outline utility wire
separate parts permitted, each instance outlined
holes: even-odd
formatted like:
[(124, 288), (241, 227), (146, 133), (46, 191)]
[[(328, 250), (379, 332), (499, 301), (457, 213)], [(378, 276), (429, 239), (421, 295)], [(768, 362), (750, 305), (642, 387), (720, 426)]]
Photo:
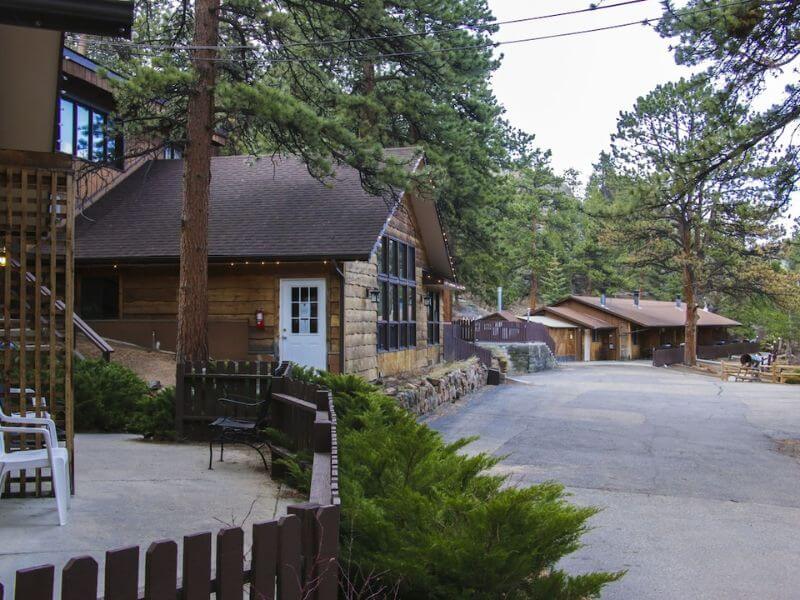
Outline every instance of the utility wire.
[[(432, 36), (442, 33), (454, 31), (484, 30), (504, 25), (516, 24), (540, 20), (544, 20), (621, 7), (646, 2), (650, 0), (625, 0), (617, 3), (602, 6), (594, 3), (587, 8), (509, 20), (476, 25), (465, 24), (419, 32), (410, 32), (334, 40), (321, 40), (283, 44), (277, 49), (315, 46), (336, 45), (370, 41)], [(249, 50), (254, 51), (261, 49), (248, 45), (237, 45), (215, 46), (154, 44), (107, 40), (107, 38), (99, 37), (95, 38), (86, 38), (87, 42), (94, 45), (159, 50)]]
[[(254, 62), (262, 62), (270, 64), (289, 63), (318, 63), (346, 59), (378, 62), (383, 59), (440, 54), (457, 51), (468, 50), (477, 50), (537, 41), (570, 37), (637, 26), (648, 26), (659, 21), (664, 18), (663, 14), (658, 16), (605, 26), (538, 36), (501, 41), (494, 41), (476, 44), (422, 50), (375, 54), (371, 55), (345, 56), (325, 58), (316, 57), (312, 58), (284, 57), (273, 58), (265, 57), (254, 58)], [(739, 0), (706, 8), (686, 11), (682, 14), (697, 14), (715, 11), (721, 8), (749, 4), (753, 0)], [(191, 61), (228, 62), (237, 62), (233, 59), (220, 57), (192, 57)], [(236, 47), (226, 46), (224, 47), (210, 47), (207, 49), (232, 49)], [(180, 49), (189, 47), (164, 47), (171, 49)], [(608, 5), (601, 8), (610, 8), (616, 5)], [(251, 50), (262, 50), (257, 48), (246, 47)], [(309, 42), (309, 46), (318, 42)]]

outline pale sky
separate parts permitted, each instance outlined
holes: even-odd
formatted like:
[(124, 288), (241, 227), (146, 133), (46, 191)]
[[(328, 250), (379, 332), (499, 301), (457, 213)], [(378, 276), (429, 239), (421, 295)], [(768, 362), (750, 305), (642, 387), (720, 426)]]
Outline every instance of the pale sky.
[[(676, 65), (669, 49), (670, 40), (663, 39), (650, 27), (636, 26), (570, 37), (501, 46), (497, 51), (503, 54), (502, 65), (493, 77), (493, 88), (498, 99), (507, 111), (506, 116), (513, 125), (535, 135), (538, 146), (552, 150), (552, 162), (556, 170), (577, 169), (585, 182), (602, 149), (607, 149), (620, 111), (630, 109), (639, 97), (646, 94), (660, 83), (692, 75), (689, 69)], [(662, 13), (659, 0), (648, 0), (642, 3), (547, 20), (505, 25), (492, 37), (497, 41), (531, 37), (605, 26), (657, 17)], [(498, 22), (589, 7), (592, 0), (487, 0)], [(800, 214), (800, 202), (795, 198), (792, 214)], [(605, 0), (601, 5), (614, 4), (620, 0)]]

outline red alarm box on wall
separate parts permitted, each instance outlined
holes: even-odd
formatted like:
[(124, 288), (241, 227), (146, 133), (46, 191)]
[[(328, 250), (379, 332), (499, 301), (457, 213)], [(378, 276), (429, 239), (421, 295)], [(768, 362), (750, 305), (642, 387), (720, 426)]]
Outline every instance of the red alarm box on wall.
[(260, 329), (264, 329), (265, 325), (264, 320), (264, 315), (263, 310), (260, 310), (256, 311), (255, 316), (256, 327)]

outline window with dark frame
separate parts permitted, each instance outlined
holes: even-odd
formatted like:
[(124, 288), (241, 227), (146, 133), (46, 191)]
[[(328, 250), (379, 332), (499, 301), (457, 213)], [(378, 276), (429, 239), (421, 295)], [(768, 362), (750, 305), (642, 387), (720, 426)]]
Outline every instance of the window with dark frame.
[(441, 295), (439, 292), (429, 291), (427, 295), (428, 296), (427, 317), (427, 339), (429, 345), (439, 344), (441, 340)]
[(638, 346), (639, 344), (639, 332), (637, 331), (632, 331), (631, 336), (631, 343)]
[(602, 342), (600, 330), (594, 329), (592, 331), (592, 342), (598, 343), (597, 342)]
[(378, 282), (380, 294), (378, 305), (378, 339), (377, 343), (379, 351), (392, 351), (416, 347), (416, 274), (415, 247), (384, 235), (377, 249), (378, 269)]
[(108, 135), (113, 126), (107, 112), (89, 106), (67, 97), (61, 97), (59, 101), (59, 114), (58, 137), (56, 145), (56, 150), (86, 161), (112, 165), (117, 168), (122, 168), (122, 140), (121, 136)]
[(80, 282), (80, 315), (86, 319), (119, 319), (119, 279), (115, 276), (94, 276), (92, 277), (83, 277)]

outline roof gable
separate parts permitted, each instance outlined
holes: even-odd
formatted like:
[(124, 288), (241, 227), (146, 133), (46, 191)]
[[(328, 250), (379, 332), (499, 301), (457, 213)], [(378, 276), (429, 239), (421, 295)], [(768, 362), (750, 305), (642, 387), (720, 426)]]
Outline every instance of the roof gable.
[[(244, 257), (260, 258), (311, 259), (331, 258), (358, 260), (368, 259), (397, 201), (370, 194), (363, 189), (358, 170), (339, 165), (336, 175), (323, 183), (311, 176), (302, 160), (294, 156), (255, 159), (249, 156), (213, 157), (209, 227), (209, 256), (211, 260)], [(180, 219), (182, 191), (183, 161), (177, 160), (150, 160), (76, 219), (76, 259), (84, 261), (140, 261), (173, 260), (179, 256)], [(411, 170), (418, 168), (420, 151), (414, 148), (386, 149), (388, 155), (407, 162)]]

